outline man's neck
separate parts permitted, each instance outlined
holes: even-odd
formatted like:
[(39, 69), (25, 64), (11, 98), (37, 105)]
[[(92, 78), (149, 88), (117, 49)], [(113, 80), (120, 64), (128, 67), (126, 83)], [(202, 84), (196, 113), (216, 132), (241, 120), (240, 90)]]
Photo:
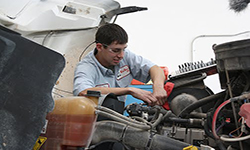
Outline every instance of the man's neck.
[(98, 62), (104, 67), (113, 71), (114, 73), (114, 70), (115, 66), (109, 66), (105, 65), (101, 59), (103, 58), (99, 57), (98, 53), (94, 55)]

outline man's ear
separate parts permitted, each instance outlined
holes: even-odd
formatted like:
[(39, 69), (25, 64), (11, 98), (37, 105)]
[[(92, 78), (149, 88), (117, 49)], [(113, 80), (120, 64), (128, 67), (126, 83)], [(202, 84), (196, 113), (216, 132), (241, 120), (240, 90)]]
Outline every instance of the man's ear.
[(99, 51), (101, 51), (103, 46), (101, 43), (96, 43), (96, 49)]

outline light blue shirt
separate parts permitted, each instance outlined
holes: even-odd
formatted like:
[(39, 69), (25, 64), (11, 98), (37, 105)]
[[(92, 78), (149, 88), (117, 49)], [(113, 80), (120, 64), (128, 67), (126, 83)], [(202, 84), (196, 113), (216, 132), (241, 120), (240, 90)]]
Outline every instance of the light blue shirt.
[[(150, 80), (149, 70), (152, 66), (156, 65), (155, 64), (141, 56), (137, 55), (126, 49), (124, 53), (124, 56), (120, 63), (114, 67), (114, 72), (110, 69), (108, 69), (101, 65), (98, 61), (94, 55), (94, 50), (92, 51), (84, 57), (82, 61), (79, 62), (77, 66), (75, 71), (74, 82), (74, 86), (73, 95), (77, 95), (82, 91), (88, 88), (99, 87), (128, 87), (133, 79), (139, 80), (140, 81), (146, 83)], [(126, 97), (124, 96), (120, 96), (118, 97), (120, 101), (125, 101)]]

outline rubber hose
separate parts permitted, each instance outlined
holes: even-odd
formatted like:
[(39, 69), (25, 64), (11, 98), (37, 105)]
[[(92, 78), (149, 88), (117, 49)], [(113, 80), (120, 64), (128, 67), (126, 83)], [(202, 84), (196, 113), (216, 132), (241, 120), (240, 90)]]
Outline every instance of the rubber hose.
[(162, 121), (163, 115), (161, 112), (158, 117), (154, 123), (152, 124), (152, 128), (154, 128)]
[[(96, 122), (96, 129), (93, 135), (92, 141), (91, 143), (92, 145), (97, 144), (102, 141), (108, 140), (115, 141), (119, 141), (126, 145), (130, 146), (136, 149), (141, 149), (160, 150), (181, 150), (186, 147), (190, 146), (190, 144), (173, 139), (169, 138), (169, 137), (157, 134), (152, 134), (151, 132), (142, 130), (132, 127), (125, 125), (125, 124), (112, 121), (99, 121), (101, 122)], [(197, 148), (200, 150), (199, 146)]]
[(222, 92), (212, 95), (209, 96), (201, 99), (197, 101), (196, 102), (191, 104), (181, 111), (179, 115), (178, 116), (183, 118), (187, 116), (186, 115), (193, 111), (194, 110), (210, 102), (218, 99), (219, 98), (220, 98), (225, 95), (225, 91), (222, 91)]
[(94, 111), (99, 115), (109, 118), (116, 121), (121, 122), (128, 125), (132, 126), (136, 128), (138, 128), (142, 130), (147, 130), (151, 129), (151, 126), (150, 126), (143, 123), (139, 123), (141, 124), (137, 123), (131, 122), (118, 117), (119, 116), (116, 116), (112, 114), (110, 114), (106, 112), (98, 110)]
[(141, 124), (141, 122), (139, 122), (130, 118), (123, 115), (113, 110), (106, 107), (101, 106), (97, 106), (96, 109), (99, 110), (106, 112), (110, 114), (118, 117), (122, 119), (126, 120), (130, 122), (137, 123)]
[[(125, 123), (125, 124), (129, 124), (131, 125), (131, 123), (138, 124), (137, 126), (133, 125), (131, 126), (137, 127), (139, 127), (143, 129), (150, 129), (150, 126), (148, 126), (141, 123), (143, 122), (139, 122), (137, 121), (132, 119), (118, 113), (106, 107), (98, 106), (97, 109), (101, 111), (95, 111), (99, 114), (108, 118), (111, 118), (112, 117), (113, 119), (114, 120)], [(157, 118), (155, 122), (152, 125), (152, 128), (156, 127), (162, 120), (163, 116), (163, 115), (164, 114), (160, 113)], [(148, 124), (152, 124), (150, 122), (144, 122), (144, 123)], [(115, 117), (113, 116), (115, 116), (119, 117), (119, 119), (118, 119)], [(110, 115), (114, 115), (112, 116)], [(126, 119), (126, 123), (125, 121)], [(104, 113), (105, 112), (107, 113)]]

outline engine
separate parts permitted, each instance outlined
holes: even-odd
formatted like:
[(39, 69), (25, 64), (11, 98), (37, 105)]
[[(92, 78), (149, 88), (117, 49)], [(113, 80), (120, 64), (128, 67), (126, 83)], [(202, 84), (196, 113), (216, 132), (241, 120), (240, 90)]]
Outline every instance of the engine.
[[(249, 100), (250, 96), (249, 89), (249, 71), (250, 67), (249, 56), (250, 40), (240, 40), (213, 46), (215, 55), (215, 59), (205, 63), (201, 61), (199, 62), (186, 63), (179, 66), (179, 70), (170, 76), (165, 85), (165, 89), (168, 93), (168, 102), (162, 107), (159, 106), (149, 107), (144, 104), (135, 103), (128, 105), (125, 109), (128, 113), (130, 117), (125, 117), (100, 106), (97, 109), (97, 114), (112, 118), (114, 121), (105, 121), (97, 122), (97, 129), (92, 140), (92, 147), (99, 142), (107, 139), (121, 142), (126, 146), (136, 149), (164, 149), (168, 150), (181, 149), (195, 149), (244, 150), (248, 149), (250, 136), (249, 131), (250, 123), (248, 119), (250, 110)], [(222, 91), (218, 93), (213, 93), (211, 89), (204, 84), (204, 78), (214, 74), (219, 74), (220, 83)]]

